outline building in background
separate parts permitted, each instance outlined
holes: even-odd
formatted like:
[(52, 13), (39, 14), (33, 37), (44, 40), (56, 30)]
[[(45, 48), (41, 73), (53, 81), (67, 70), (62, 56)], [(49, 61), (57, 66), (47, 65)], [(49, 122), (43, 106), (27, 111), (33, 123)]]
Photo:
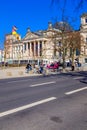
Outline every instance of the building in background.
[(17, 41), (21, 40), (21, 36), (15, 31), (17, 30), (16, 27), (13, 27), (12, 29), (12, 33), (8, 34), (6, 34), (4, 44), (4, 61), (10, 63), (14, 62), (13, 61), (13, 43)]
[(51, 62), (56, 59), (57, 61), (58, 59), (58, 53), (55, 58), (54, 55), (54, 44), (52, 40), (52, 36), (61, 31), (58, 29), (52, 28), (52, 23), (49, 23), (48, 25), (48, 29), (43, 31), (44, 30), (42, 30), (35, 32), (31, 32), (30, 28), (28, 28), (25, 36), (21, 40), (15, 41), (12, 43), (12, 48), (9, 54), (12, 55), (13, 59), (12, 58), (14, 64), (15, 63), (25, 63), (29, 62), (32, 63), (36, 63), (38, 64), (43, 61), (45, 63)]
[(3, 62), (4, 64), (4, 50), (0, 49), (0, 66)]
[(87, 63), (87, 13), (84, 13), (83, 15), (82, 13), (81, 20), (80, 33), (84, 40), (82, 44), (81, 49), (80, 58), (82, 63), (86, 63), (85, 62)]
[[(51, 25), (53, 24), (50, 22), (49, 22), (47, 30), (41, 30), (36, 32), (32, 32), (28, 27), (25, 37), (21, 39), (20, 35), (16, 32), (17, 28), (15, 27), (13, 27), (12, 33), (5, 36), (4, 50), (5, 58), (6, 62), (13, 63), (19, 63), (24, 64), (29, 62), (32, 63), (36, 63), (38, 64), (43, 61), (43, 63), (48, 63), (54, 61), (58, 61), (62, 59), (62, 54), (58, 51), (57, 50), (55, 54), (54, 48), (55, 50), (55, 44), (53, 38), (56, 34), (57, 33), (61, 33), (61, 28), (54, 28), (56, 27)], [(79, 31), (81, 35), (84, 39), (84, 40), (81, 44), (81, 49), (79, 55), (77, 55), (77, 50), (76, 53), (76, 58), (79, 58), (80, 62), (85, 63), (83, 62), (87, 62), (87, 13), (86, 13), (81, 16), (81, 26)], [(61, 42), (61, 39), (59, 34), (59, 37), (57, 37), (59, 40), (58, 44), (57, 42), (57, 47), (60, 46)], [(70, 52), (69, 50), (66, 56), (66, 59), (69, 59), (70, 57)], [(68, 25), (66, 29), (67, 31), (67, 29), (71, 31), (72, 30)], [(57, 25), (60, 26), (60, 24), (62, 28), (62, 22), (61, 23)]]

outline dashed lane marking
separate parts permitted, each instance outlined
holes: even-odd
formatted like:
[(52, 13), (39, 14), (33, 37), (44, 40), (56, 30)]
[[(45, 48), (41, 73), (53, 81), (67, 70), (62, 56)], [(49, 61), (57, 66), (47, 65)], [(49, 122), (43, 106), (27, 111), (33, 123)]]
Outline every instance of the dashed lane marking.
[(51, 98), (44, 99), (30, 104), (28, 104), (24, 106), (23, 106), (13, 109), (3, 112), (0, 113), (0, 117), (4, 117), (4, 116), (12, 114), (26, 109), (39, 105), (53, 100), (58, 99), (55, 97), (49, 97)]
[(39, 86), (50, 84), (57, 83), (54, 81), (50, 82), (45, 82), (43, 83), (30, 85), (30, 87), (34, 87)]
[(65, 93), (65, 95), (68, 95), (79, 92), (87, 89), (87, 87), (83, 87), (83, 88), (78, 89), (68, 92)]

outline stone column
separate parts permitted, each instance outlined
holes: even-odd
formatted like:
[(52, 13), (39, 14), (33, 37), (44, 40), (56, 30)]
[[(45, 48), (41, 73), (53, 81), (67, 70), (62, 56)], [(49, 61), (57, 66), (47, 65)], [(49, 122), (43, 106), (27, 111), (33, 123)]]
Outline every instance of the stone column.
[(32, 49), (31, 45), (32, 43), (30, 41), (30, 58), (32, 55)]
[(26, 43), (26, 54), (27, 58), (29, 54), (28, 51), (28, 43)]
[(23, 60), (23, 44), (21, 47), (21, 52), (22, 58)]
[(84, 47), (84, 52), (85, 56), (87, 54), (87, 50), (85, 45)]
[(38, 58), (40, 55), (40, 42), (38, 40)]
[(42, 41), (42, 56), (45, 55), (46, 52), (44, 52), (46, 47), (44, 44), (44, 41)]
[(34, 42), (34, 57), (36, 57), (36, 42)]
[(28, 41), (28, 56), (30, 56), (30, 43)]
[(24, 42), (23, 44), (22, 51), (24, 55)]
[(40, 52), (40, 42), (38, 40), (38, 64), (39, 66), (40, 58), (39, 60)]
[(26, 43), (26, 49), (28, 52), (28, 43)]

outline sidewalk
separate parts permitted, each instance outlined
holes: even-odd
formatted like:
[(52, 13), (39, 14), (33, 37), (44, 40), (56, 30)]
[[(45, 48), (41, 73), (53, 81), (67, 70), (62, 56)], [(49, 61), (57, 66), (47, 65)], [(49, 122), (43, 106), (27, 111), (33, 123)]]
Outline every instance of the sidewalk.
[(41, 74), (34, 74), (32, 71), (28, 73), (26, 73), (25, 67), (10, 67), (12, 68), (9, 67), (7, 68), (0, 68), (0, 79), (12, 78), (19, 77), (24, 77), (33, 76), (37, 76)]
[[(13, 78), (22, 77), (35, 76), (39, 76), (43, 74), (33, 73), (33, 71), (31, 71), (28, 73), (26, 73), (25, 67), (9, 67), (7, 68), (0, 68), (0, 79)], [(71, 68), (67, 68), (64, 70), (63, 71), (60, 67), (60, 71), (59, 69), (57, 73), (57, 71), (53, 71), (47, 70), (46, 73), (48, 75), (53, 74), (57, 74), (71, 72)]]
[[(13, 78), (22, 77), (35, 76), (39, 76), (43, 74), (33, 73), (33, 71), (31, 71), (28, 73), (26, 73), (25, 67), (9, 67), (7, 68), (0, 68), (0, 79)], [(62, 72), (59, 71), (57, 72), (56, 70), (55, 72), (50, 70), (46, 70), (46, 75), (54, 74), (58, 74)]]

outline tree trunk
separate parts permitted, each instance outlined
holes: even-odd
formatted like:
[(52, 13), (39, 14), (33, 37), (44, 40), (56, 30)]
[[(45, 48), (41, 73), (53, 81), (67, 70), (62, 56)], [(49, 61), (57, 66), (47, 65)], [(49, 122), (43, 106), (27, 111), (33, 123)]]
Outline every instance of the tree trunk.
[(74, 60), (75, 50), (73, 50), (72, 53), (72, 71), (76, 70), (75, 69), (75, 67)]
[(65, 47), (63, 50), (63, 69), (65, 69)]

